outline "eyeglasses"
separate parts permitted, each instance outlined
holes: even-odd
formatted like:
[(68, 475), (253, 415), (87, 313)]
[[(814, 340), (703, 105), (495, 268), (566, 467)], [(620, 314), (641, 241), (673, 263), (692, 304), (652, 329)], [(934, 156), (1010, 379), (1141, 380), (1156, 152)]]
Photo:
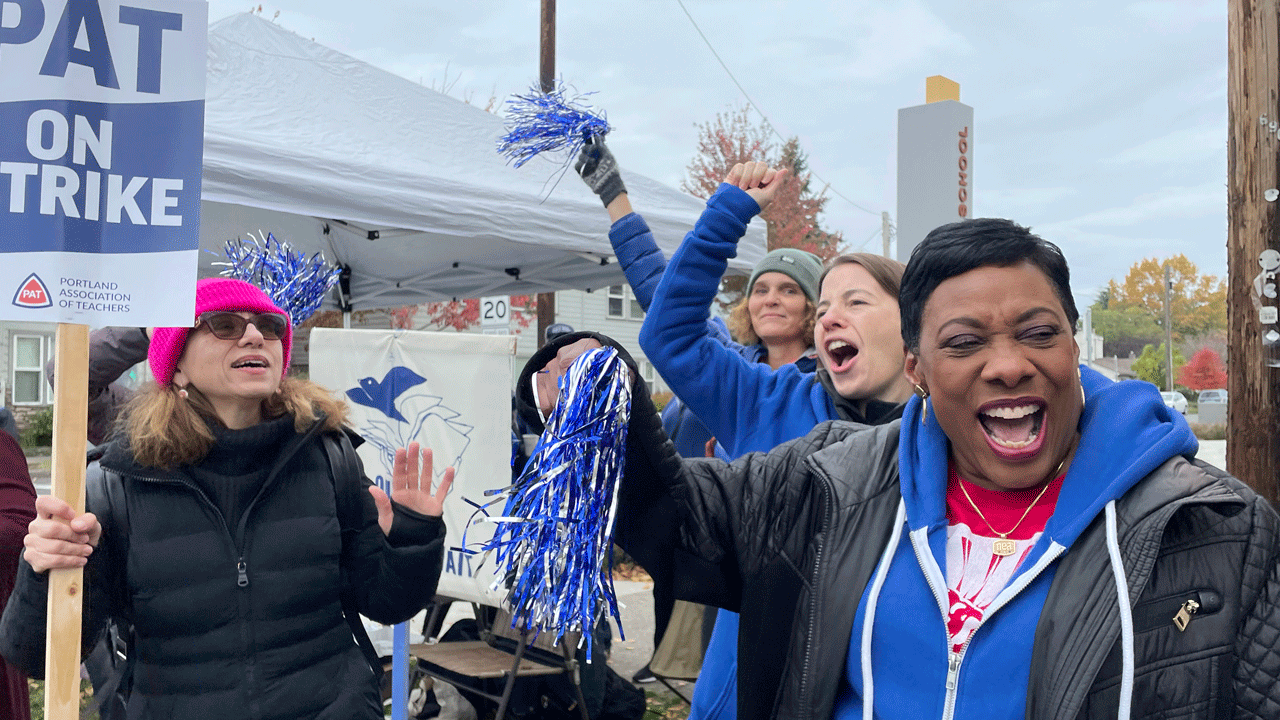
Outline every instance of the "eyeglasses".
[(210, 331), (215, 337), (226, 340), (238, 340), (243, 337), (249, 323), (252, 323), (266, 340), (280, 340), (288, 329), (289, 323), (287, 316), (275, 313), (259, 313), (246, 318), (234, 312), (222, 311), (202, 313), (196, 320), (196, 328), (202, 324), (207, 325)]

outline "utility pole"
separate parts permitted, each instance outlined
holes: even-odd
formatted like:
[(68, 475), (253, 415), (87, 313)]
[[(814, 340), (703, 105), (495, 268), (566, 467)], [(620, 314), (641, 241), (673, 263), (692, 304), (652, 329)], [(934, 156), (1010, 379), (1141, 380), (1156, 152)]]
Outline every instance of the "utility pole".
[(1083, 316), (1084, 326), (1083, 332), (1085, 341), (1085, 355), (1086, 365), (1092, 369), (1094, 360), (1094, 349), (1092, 319), (1092, 307), (1088, 306), (1084, 308)]
[(1228, 0), (1228, 98), (1229, 116), (1228, 157), (1228, 375), (1227, 470), (1276, 504), (1280, 497), (1280, 378), (1265, 360), (1263, 335), (1279, 326), (1265, 323), (1278, 301), (1255, 294), (1253, 280), (1258, 275), (1260, 255), (1264, 250), (1280, 248), (1277, 220), (1276, 188), (1280, 187), (1280, 140), (1277, 136), (1280, 91), (1280, 8), (1276, 0)]
[(891, 241), (891, 226), (888, 212), (883, 210), (881, 214), (882, 224), (883, 256), (887, 258), (891, 258), (890, 239)]
[(1167, 260), (1164, 267), (1164, 306), (1165, 314), (1164, 319), (1166, 339), (1165, 348), (1166, 346), (1167, 391), (1172, 392), (1174, 388), (1172, 335), (1171, 330), (1171, 297), (1172, 293), (1171, 266)]
[[(556, 11), (555, 0), (541, 0), (540, 45), (540, 61), (539, 65), (540, 87), (544, 93), (552, 93), (555, 85), (555, 19)], [(546, 328), (555, 322), (556, 310), (556, 297), (554, 291), (537, 294), (537, 348), (545, 342)]]

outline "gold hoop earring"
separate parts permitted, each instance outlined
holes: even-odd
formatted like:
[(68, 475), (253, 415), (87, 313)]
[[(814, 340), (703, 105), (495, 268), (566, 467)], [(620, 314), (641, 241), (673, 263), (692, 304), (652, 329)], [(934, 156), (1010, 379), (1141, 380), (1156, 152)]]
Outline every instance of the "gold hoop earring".
[(1083, 387), (1083, 382), (1081, 372), (1078, 367), (1077, 376), (1078, 374), (1078, 381), (1080, 388), (1080, 392), (1082, 403), (1082, 409), (1087, 403), (1085, 390)]
[(914, 384), (914, 386), (916, 393), (922, 400), (921, 422), (922, 425), (926, 423), (928, 415), (928, 404), (929, 392), (923, 388), (918, 384)]

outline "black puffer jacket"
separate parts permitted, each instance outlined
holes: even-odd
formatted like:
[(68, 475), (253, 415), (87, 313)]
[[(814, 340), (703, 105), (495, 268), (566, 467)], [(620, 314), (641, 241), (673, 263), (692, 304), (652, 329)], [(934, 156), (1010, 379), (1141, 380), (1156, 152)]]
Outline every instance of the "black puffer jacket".
[[(894, 526), (900, 494), (897, 471), (899, 422), (873, 428), (841, 422), (823, 423), (807, 436), (764, 454), (751, 454), (730, 465), (711, 460), (681, 461), (663, 435), (657, 418), (633, 417), (628, 443), (639, 454), (633, 466), (630, 453), (624, 487), (637, 506), (619, 509), (619, 541), (628, 552), (644, 552), (645, 535), (627, 530), (628, 517), (644, 517), (643, 500), (661, 494), (633, 486), (662, 482), (679, 497), (686, 516), (681, 550), (709, 568), (728, 568), (704, 574), (695, 599), (741, 611), (739, 663), (739, 718), (830, 719), (846, 662), (856, 607)], [(1117, 500), (1118, 535), (1131, 595), (1135, 627), (1135, 678), (1132, 718), (1280, 718), (1280, 520), (1268, 504), (1239, 481), (1202, 463), (1174, 457)], [(1062, 559), (1036, 629), (1026, 716), (1036, 720), (1068, 720), (1116, 717), (1120, 682), (1119, 612), (1106, 549), (1104, 521), (1097, 519)], [(1182, 602), (1199, 597), (1203, 610), (1182, 633), (1170, 622)]]
[[(113, 444), (89, 477), (106, 469), (122, 475), (129, 530), (126, 539), (110, 521), (117, 513), (101, 505), (88, 507), (103, 523), (103, 536), (89, 563), (90, 600), (85, 638), (91, 640), (107, 614), (131, 621), (136, 633), (133, 646), (136, 657), (129, 711), (130, 718), (249, 718), (265, 720), (382, 718), (382, 707), (374, 676), (344, 617), (340, 594), (349, 587), (360, 613), (385, 624), (413, 617), (434, 594), (443, 556), (444, 523), (399, 508), (390, 539), (378, 527), (376, 509), (363, 477), (333, 478), (317, 425), (305, 434), (292, 434), (279, 448), (266, 479), (237, 524), (229, 528), (212, 500), (182, 470), (167, 472), (137, 465), (124, 446)], [(24, 561), (16, 591), (0, 623), (0, 652), (38, 678), (43, 672), (43, 636), (47, 575), (37, 575)], [(335, 483), (359, 483), (361, 516), (339, 520)]]

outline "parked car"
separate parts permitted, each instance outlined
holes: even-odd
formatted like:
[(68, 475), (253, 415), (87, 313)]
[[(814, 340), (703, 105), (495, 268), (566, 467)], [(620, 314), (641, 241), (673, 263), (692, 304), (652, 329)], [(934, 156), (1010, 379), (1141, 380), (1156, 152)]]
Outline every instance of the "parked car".
[(1200, 391), (1198, 397), (1198, 404), (1211, 403), (1222, 403), (1224, 404), (1228, 402), (1228, 394), (1226, 389), (1210, 389)]
[(1188, 407), (1188, 402), (1185, 396), (1179, 392), (1162, 391), (1161, 395), (1166, 405), (1182, 414), (1186, 414)]

